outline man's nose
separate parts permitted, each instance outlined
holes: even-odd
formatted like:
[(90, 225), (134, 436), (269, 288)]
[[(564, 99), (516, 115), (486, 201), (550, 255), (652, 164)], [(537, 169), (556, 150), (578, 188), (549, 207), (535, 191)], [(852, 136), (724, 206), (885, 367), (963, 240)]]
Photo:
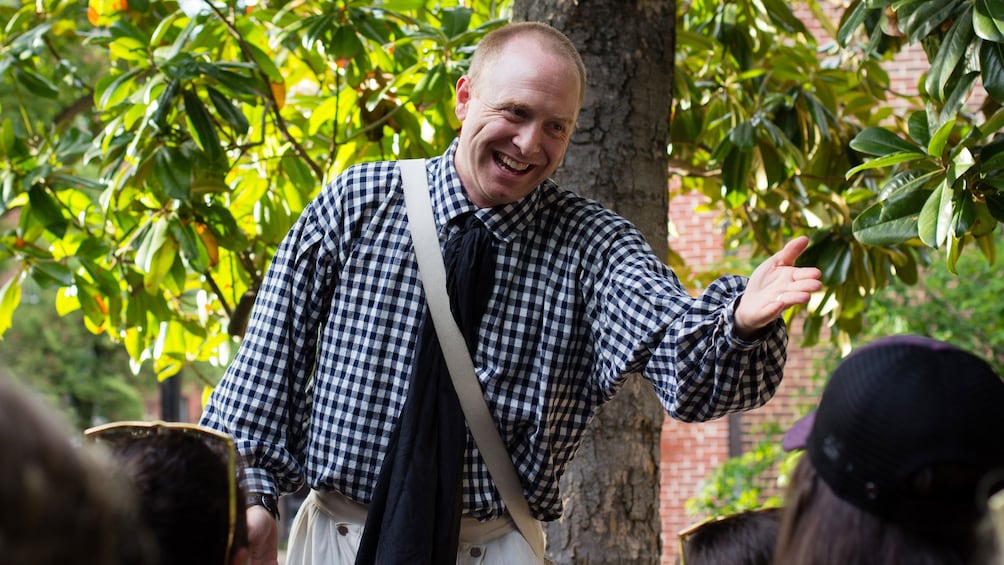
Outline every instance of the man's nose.
[(514, 140), (514, 143), (524, 155), (533, 155), (541, 150), (541, 142), (543, 134), (543, 129), (542, 125), (535, 123), (527, 123), (520, 128)]

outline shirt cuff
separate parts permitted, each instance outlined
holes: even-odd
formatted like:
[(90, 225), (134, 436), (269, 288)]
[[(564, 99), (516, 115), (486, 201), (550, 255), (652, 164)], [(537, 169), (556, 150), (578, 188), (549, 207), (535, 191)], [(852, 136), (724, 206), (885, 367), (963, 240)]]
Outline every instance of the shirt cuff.
[(744, 338), (737, 333), (735, 322), (735, 311), (743, 295), (739, 293), (723, 311), (725, 319), (726, 334), (731, 342), (737, 349), (744, 350), (750, 350), (755, 348), (761, 344), (765, 338), (773, 332), (776, 325), (776, 321), (760, 329), (753, 338)]
[(279, 496), (275, 484), (267, 470), (260, 468), (245, 468), (243, 471), (243, 484), (245, 493), (254, 493), (265, 494), (277, 497)]

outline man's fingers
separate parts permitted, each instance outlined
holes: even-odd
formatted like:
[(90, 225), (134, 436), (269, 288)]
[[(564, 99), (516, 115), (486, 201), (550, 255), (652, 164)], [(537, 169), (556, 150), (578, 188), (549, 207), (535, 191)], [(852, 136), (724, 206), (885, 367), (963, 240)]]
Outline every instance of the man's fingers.
[(809, 241), (808, 236), (799, 236), (786, 244), (775, 256), (777, 266), (788, 266), (793, 265), (798, 256), (807, 248)]

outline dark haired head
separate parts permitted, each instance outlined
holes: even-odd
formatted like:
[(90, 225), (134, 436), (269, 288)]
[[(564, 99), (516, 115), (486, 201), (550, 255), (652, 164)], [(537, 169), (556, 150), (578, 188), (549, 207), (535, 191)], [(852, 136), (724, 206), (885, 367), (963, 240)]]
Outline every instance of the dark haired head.
[(21, 565), (147, 565), (153, 562), (153, 543), (142, 528), (136, 527), (136, 505), (130, 489), (121, 487), (113, 464), (90, 446), (76, 446), (70, 439), (74, 434), (58, 412), (46, 405), (29, 390), (0, 374), (0, 562)]
[(777, 508), (766, 508), (728, 515), (709, 520), (690, 530), (680, 533), (680, 553), (677, 558), (677, 563), (687, 565), (770, 565), (773, 560), (774, 549), (777, 538), (781, 509)]
[[(159, 434), (134, 438), (127, 442), (109, 445), (115, 456), (126, 465), (126, 472), (130, 473), (138, 493), (143, 518), (158, 540), (162, 564), (184, 563), (188, 565), (219, 565), (231, 559), (226, 554), (229, 523), (230, 486), (227, 463), (196, 434)], [(239, 483), (236, 501), (238, 505), (234, 534), (234, 548), (239, 549), (247, 546), (247, 532)]]
[(947, 514), (937, 523), (954, 531), (953, 535), (926, 535), (903, 525), (864, 511), (839, 497), (817, 473), (808, 457), (802, 456), (793, 472), (785, 498), (785, 508), (781, 521), (775, 555), (775, 565), (826, 565), (908, 563), (912, 565), (971, 565), (979, 562), (977, 558), (986, 554), (988, 539), (981, 535), (979, 527), (954, 528), (955, 518)]
[(779, 562), (806, 565), (857, 563), (969, 563), (979, 545), (976, 533), (985, 514), (986, 498), (1003, 482), (1004, 452), (999, 439), (1004, 433), (1004, 384), (985, 361), (950, 344), (919, 336), (902, 335), (882, 338), (857, 349), (837, 366), (826, 385), (817, 409), (790, 429), (782, 442), (785, 449), (806, 449), (790, 482), (779, 548)]

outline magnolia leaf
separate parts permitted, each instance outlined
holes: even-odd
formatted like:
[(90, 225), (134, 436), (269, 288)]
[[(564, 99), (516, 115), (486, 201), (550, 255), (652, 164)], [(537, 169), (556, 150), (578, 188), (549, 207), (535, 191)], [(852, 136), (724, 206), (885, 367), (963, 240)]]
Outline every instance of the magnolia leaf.
[(207, 157), (212, 168), (225, 167), (226, 156), (221, 146), (219, 137), (208, 110), (195, 92), (185, 89), (182, 93), (186, 112), (192, 128), (196, 134), (196, 139)]
[(912, 140), (922, 146), (929, 146), (931, 135), (927, 112), (922, 110), (918, 110), (910, 113), (907, 121), (908, 131)]
[(233, 129), (237, 134), (244, 135), (249, 131), (249, 123), (246, 117), (240, 109), (232, 103), (232, 101), (215, 88), (207, 87), (207, 92), (212, 103), (217, 112)]
[(921, 211), (930, 194), (927, 190), (899, 191), (886, 200), (876, 203), (857, 216), (851, 224), (855, 238), (863, 244), (885, 247), (905, 242), (918, 237), (918, 219)]
[(965, 12), (953, 23), (931, 63), (931, 67), (925, 79), (925, 92), (937, 102), (945, 102), (946, 86), (956, 69), (962, 65), (963, 59), (973, 40), (973, 22), (970, 12), (971, 8), (967, 8)]
[(891, 153), (914, 152), (922, 151), (922, 147), (901, 138), (887, 129), (876, 127), (867, 127), (860, 131), (850, 142), (851, 148), (862, 153), (875, 156), (884, 156)]
[(926, 158), (925, 153), (915, 152), (909, 153), (896, 153), (868, 161), (849, 170), (846, 174), (846, 178), (850, 178), (861, 171), (891, 166), (900, 163), (914, 161)]
[(29, 191), (30, 211), (32, 217), (48, 231), (54, 235), (61, 238), (65, 235), (69, 222), (64, 215), (61, 205), (41, 184), (35, 184)]
[(973, 22), (974, 32), (982, 39), (989, 42), (1004, 42), (1004, 3), (999, 0), (975, 0), (974, 5)]
[(175, 147), (161, 147), (154, 156), (153, 173), (165, 195), (174, 199), (186, 201), (191, 197), (192, 181), (191, 175), (192, 164), (186, 153)]
[(878, 10), (869, 9), (862, 0), (855, 0), (843, 11), (842, 21), (838, 31), (837, 38), (840, 45), (846, 47), (849, 43), (851, 38), (859, 27), (863, 24), (869, 15), (873, 12), (877, 12)]
[(0, 337), (11, 327), (14, 312), (17, 308), (21, 301), (22, 295), (22, 289), (23, 275), (17, 275), (9, 278), (0, 289)]
[(983, 41), (980, 46), (979, 55), (983, 85), (989, 96), (999, 103), (1004, 104), (1004, 43)]
[(210, 261), (208, 252), (200, 237), (193, 228), (190, 223), (185, 223), (175, 220), (169, 222), (170, 228), (170, 232), (175, 241), (179, 244), (182, 259), (187, 265), (190, 270), (199, 273), (203, 273), (208, 269)]
[(461, 7), (442, 9), (442, 30), (448, 38), (454, 38), (467, 31), (470, 25), (472, 13), (471, 8)]
[(941, 156), (944, 151), (948, 139), (955, 125), (955, 120), (950, 120), (941, 125), (931, 138), (927, 148), (928, 155), (937, 158)]
[(930, 195), (924, 205), (918, 218), (918, 235), (922, 242), (935, 249), (939, 244), (937, 240), (938, 231), (938, 219), (941, 208), (941, 201), (946, 184), (943, 180), (939, 185)]
[(896, 10), (899, 28), (911, 42), (918, 42), (929, 35), (944, 22), (955, 14), (963, 4), (963, 0), (924, 0), (904, 4)]
[(59, 89), (46, 77), (30, 69), (18, 66), (14, 68), (14, 74), (15, 84), (24, 87), (31, 95), (49, 99), (54, 99), (58, 97), (59, 93)]

